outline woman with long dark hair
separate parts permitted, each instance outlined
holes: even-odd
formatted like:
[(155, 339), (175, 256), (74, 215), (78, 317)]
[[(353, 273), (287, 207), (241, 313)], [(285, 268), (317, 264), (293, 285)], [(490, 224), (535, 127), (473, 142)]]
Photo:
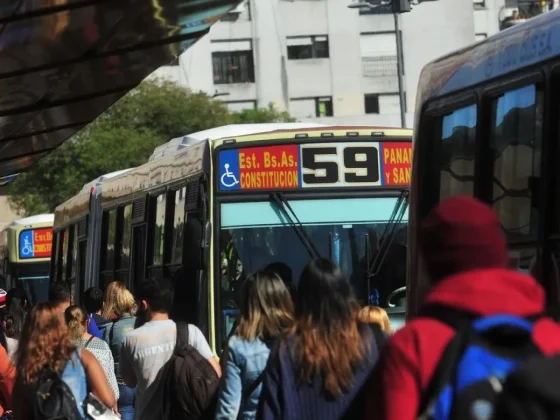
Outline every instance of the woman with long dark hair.
[(242, 284), (240, 292), (240, 319), (234, 333), (229, 339), (224, 357), (226, 362), (219, 392), (216, 420), (247, 419), (254, 419), (259, 399), (264, 371), (273, 341), (281, 334), (286, 333), (293, 324), (293, 305), (289, 290), (279, 276), (272, 272), (262, 271), (251, 276)]
[(273, 349), (265, 375), (257, 418), (263, 419), (318, 419), (325, 420), (346, 418), (350, 419), (361, 418), (365, 404), (361, 401), (363, 397), (360, 391), (378, 359), (378, 351), (372, 329), (358, 321), (359, 305), (347, 280), (340, 269), (331, 261), (324, 259), (314, 259), (303, 269), (297, 289), (295, 306), (296, 310), (295, 323), (288, 336)]

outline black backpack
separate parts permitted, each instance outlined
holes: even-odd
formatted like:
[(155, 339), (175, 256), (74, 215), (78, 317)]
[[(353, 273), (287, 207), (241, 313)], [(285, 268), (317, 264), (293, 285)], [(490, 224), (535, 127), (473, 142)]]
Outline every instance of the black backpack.
[(45, 368), (42, 372), (38, 381), (34, 397), (33, 418), (37, 420), (77, 420), (82, 419), (77, 407), (75, 398), (69, 386), (65, 383), (57, 372), (50, 368)]
[(163, 380), (163, 420), (199, 420), (213, 419), (215, 413), (219, 383), (219, 379), (215, 370), (208, 360), (203, 357), (195, 348), (188, 343), (188, 323), (177, 323), (177, 342), (171, 359), (167, 362)]
[(555, 420), (560, 419), (560, 355), (551, 357), (537, 356), (528, 361), (520, 368), (511, 374), (506, 381), (496, 405), (493, 420)]

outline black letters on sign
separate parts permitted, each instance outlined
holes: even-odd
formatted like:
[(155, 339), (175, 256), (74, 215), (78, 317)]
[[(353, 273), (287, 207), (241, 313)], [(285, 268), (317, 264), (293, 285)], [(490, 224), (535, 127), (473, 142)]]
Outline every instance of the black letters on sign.
[[(359, 176), (357, 172), (346, 171), (345, 175), (345, 181), (351, 183), (371, 183), (378, 182), (379, 178), (378, 149), (373, 147), (345, 147), (343, 155), (345, 168), (350, 169), (365, 169), (365, 174)], [(365, 160), (358, 157), (365, 156)]]
[[(314, 173), (303, 175), (303, 181), (307, 184), (334, 184), (343, 180), (339, 180), (339, 165), (343, 166), (344, 178), (344, 182), (357, 184), (362, 183), (374, 183), (378, 182), (380, 178), (379, 157), (379, 151), (377, 147), (372, 146), (368, 147), (364, 146), (347, 146), (342, 151), (342, 156), (339, 156), (337, 147), (302, 148), (302, 164), (303, 168), (313, 170)], [(331, 156), (332, 162), (323, 162), (317, 161), (317, 156)], [(322, 170), (320, 175), (316, 174), (320, 170)]]
[[(336, 162), (318, 162), (315, 160), (315, 156), (320, 155), (337, 155), (337, 151), (336, 147), (325, 147), (321, 148), (306, 148), (302, 149), (302, 166), (305, 168), (310, 169), (315, 171), (315, 173), (303, 175), (303, 181), (308, 184), (329, 184), (338, 182), (338, 166)], [(317, 170), (324, 170), (324, 176), (317, 176)]]

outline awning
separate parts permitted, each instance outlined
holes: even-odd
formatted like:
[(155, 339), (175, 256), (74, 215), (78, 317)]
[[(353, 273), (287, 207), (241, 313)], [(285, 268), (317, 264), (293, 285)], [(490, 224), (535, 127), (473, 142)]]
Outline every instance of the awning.
[(7, 0), (0, 7), (0, 186), (7, 184), (46, 154), (59, 146), (63, 141), (90, 122), (157, 68), (168, 63), (208, 32), (210, 25), (238, 5), (239, 0)]

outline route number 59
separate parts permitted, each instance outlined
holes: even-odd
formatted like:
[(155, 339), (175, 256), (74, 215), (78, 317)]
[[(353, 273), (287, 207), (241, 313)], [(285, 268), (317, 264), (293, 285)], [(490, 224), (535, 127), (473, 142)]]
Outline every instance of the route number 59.
[(315, 187), (340, 186), (347, 184), (369, 184), (378, 185), (380, 179), (379, 162), (379, 149), (377, 144), (360, 143), (346, 144), (331, 144), (303, 145), (301, 151), (303, 186), (307, 185)]

